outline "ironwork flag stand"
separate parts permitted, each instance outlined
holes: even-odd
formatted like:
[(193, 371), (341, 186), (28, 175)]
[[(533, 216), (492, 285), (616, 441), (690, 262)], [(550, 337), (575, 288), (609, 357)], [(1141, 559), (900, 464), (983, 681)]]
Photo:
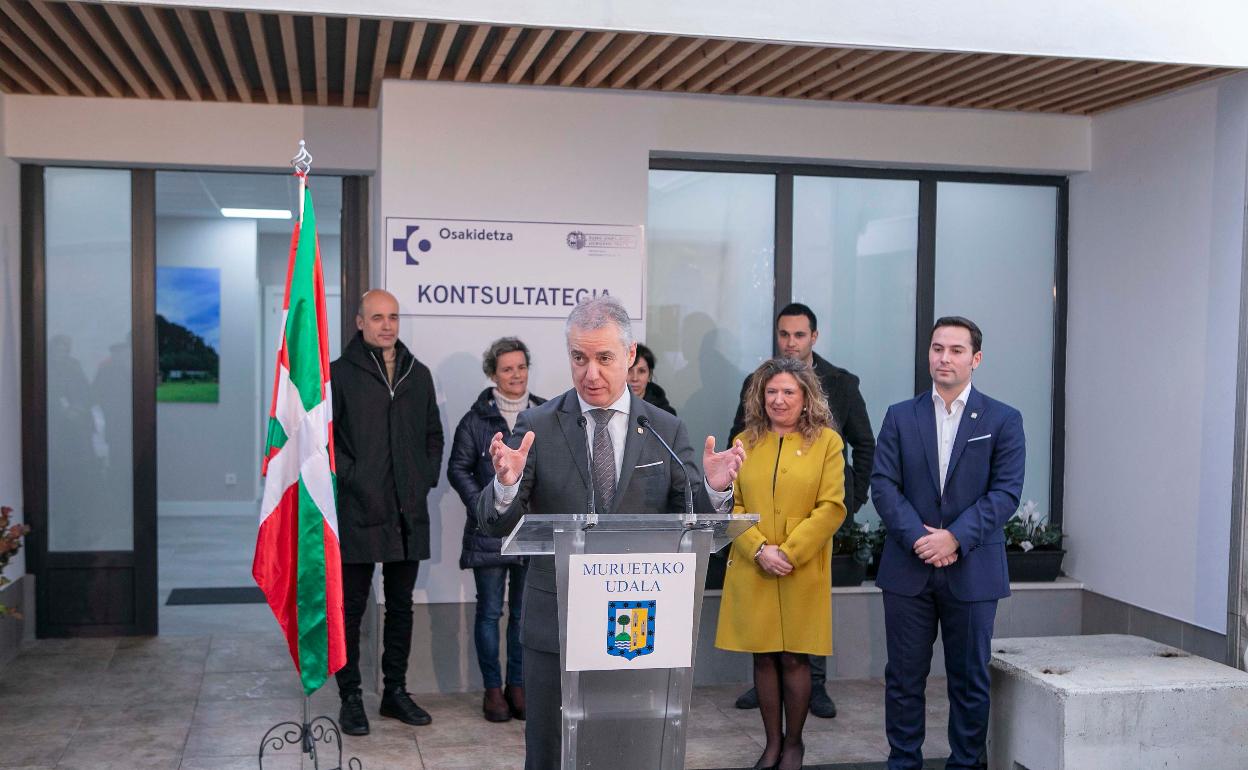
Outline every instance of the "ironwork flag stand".
[[(293, 721), (282, 722), (269, 728), (261, 742), (258, 757), (260, 770), (263, 770), (267, 750), (272, 754), (280, 752), (286, 747), (299, 744), (301, 754), (310, 756), (314, 770), (362, 770), (362, 762), (354, 756), (349, 759), (345, 769), (342, 763), (342, 739), (337, 723), (330, 717), (322, 715), (309, 720), (309, 699), (305, 697), (303, 703), (303, 719), (301, 724)], [(321, 766), (323, 753), (326, 762), (334, 760), (332, 765)]]

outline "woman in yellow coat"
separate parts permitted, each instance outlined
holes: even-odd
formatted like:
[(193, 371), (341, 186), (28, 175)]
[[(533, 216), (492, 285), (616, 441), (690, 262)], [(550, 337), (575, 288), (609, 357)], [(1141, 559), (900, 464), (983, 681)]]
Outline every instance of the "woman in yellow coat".
[(830, 557), (832, 537), (845, 518), (843, 441), (834, 429), (831, 413), (814, 372), (804, 363), (788, 359), (767, 360), (751, 377), (745, 399), (745, 429), (740, 435), (748, 454), (735, 482), (734, 511), (760, 514), (760, 522), (733, 542), (725, 578), (715, 645), (723, 649), (754, 653), (754, 678), (766, 735), (766, 746), (755, 769), (797, 770), (802, 764), (802, 730), (809, 705), (811, 689), (808, 655), (826, 656), (832, 653)]

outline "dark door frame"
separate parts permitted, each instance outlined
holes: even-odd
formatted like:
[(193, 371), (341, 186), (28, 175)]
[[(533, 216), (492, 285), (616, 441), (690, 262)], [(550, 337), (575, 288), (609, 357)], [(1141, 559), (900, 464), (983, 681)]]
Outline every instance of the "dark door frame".
[[(35, 633), (39, 637), (154, 635), (159, 631), (156, 408), (155, 387), (157, 368), (155, 309), (155, 174), (154, 169), (131, 169), (132, 402), (134, 518), (132, 551), (52, 552), (48, 550), (47, 330), (46, 227), (44, 164), (21, 165), (21, 320), (22, 470), (25, 520), (33, 527), (27, 538), (27, 573), (36, 575)], [(353, 303), (369, 283), (369, 176), (343, 176), (341, 279), (344, 297), (342, 325), (345, 342), (355, 331)], [(117, 601), (131, 605), (130, 623), (91, 622), (91, 608), (116, 608)], [(49, 607), (68, 604), (82, 617), (82, 622), (54, 622)], [(77, 572), (78, 590), (67, 596), (57, 576)], [(130, 591), (119, 593), (109, 579), (119, 571), (129, 574)]]
[[(27, 571), (36, 574), (35, 635), (43, 637), (138, 635), (154, 635), (158, 629), (157, 564), (155, 391), (137, 385), (156, 382), (155, 329), (154, 171), (131, 169), (131, 303), (132, 399), (133, 545), (130, 551), (57, 552), (48, 549), (47, 334), (45, 165), (23, 165), (21, 171), (22, 269), (22, 302), (23, 493), (26, 520), (32, 525)], [(69, 607), (58, 620), (50, 610), (54, 603)]]
[(342, 179), (341, 268), (341, 295), (342, 299), (341, 338), (343, 346), (354, 336), (357, 330), (355, 319), (356, 304), (363, 293), (370, 288), (370, 244), (371, 222), (369, 214), (370, 204), (369, 196), (371, 178), (363, 176), (349, 176)]

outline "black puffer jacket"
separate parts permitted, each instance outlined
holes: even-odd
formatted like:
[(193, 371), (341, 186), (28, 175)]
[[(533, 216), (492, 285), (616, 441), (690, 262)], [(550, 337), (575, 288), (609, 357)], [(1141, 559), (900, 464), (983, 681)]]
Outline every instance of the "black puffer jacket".
[(643, 398), (647, 402), (675, 416), (678, 414), (670, 403), (663, 388), (652, 381), (647, 383)]
[(334, 442), (338, 492), (339, 536), (343, 563), (387, 562), (430, 558), (429, 518), (426, 495), (439, 479), (444, 436), (430, 370), (416, 359), (401, 342), (396, 342), (396, 363), (393, 390), (387, 382), (381, 352), (367, 347), (358, 331), (331, 366)]
[[(461, 569), (525, 563), (524, 557), (505, 557), (500, 554), (502, 539), (486, 535), (479, 531), (476, 518), (472, 513), (476, 499), (487, 484), (491, 483), (495, 475), (489, 453), (489, 445), (494, 434), (502, 432), (505, 440), (512, 436), (495, 402), (492, 387), (484, 390), (460, 421), (456, 429), (447, 470), (448, 480), (459, 495), (467, 510), (459, 564)], [(543, 404), (546, 400), (530, 394), (529, 407)]]

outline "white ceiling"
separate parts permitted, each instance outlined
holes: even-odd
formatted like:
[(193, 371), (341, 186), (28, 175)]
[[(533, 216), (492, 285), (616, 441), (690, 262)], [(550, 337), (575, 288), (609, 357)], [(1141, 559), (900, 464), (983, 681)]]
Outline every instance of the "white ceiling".
[[(666, 0), (548, 0), (521, 2), (514, 0), (163, 0), (162, 6), (410, 19), (621, 32), (636, 32), (820, 46), (846, 46), (881, 49), (1013, 54), (1238, 67), (1248, 66), (1243, 30), (1248, 26), (1248, 4), (1240, 0), (1058, 0), (1039, 2), (1023, 0), (890, 0), (872, 3), (859, 0), (694, 0), (673, 3)], [(110, 0), (122, 4), (147, 4), (151, 0)]]
[[(221, 218), (220, 208), (286, 209), (297, 212), (298, 182), (292, 174), (272, 174), (158, 171), (156, 175), (156, 212), (158, 217), (199, 218)], [(341, 228), (341, 177), (315, 176), (310, 179), (318, 221), (317, 228), (319, 234), (338, 235)], [(257, 220), (259, 233), (290, 234), (294, 220)]]

